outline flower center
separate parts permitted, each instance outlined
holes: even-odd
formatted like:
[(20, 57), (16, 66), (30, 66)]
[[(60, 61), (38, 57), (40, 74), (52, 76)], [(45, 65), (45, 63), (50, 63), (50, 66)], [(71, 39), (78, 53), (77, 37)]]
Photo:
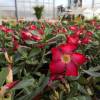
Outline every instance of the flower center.
[(65, 63), (69, 63), (71, 59), (70, 56), (71, 55), (64, 54), (62, 57), (62, 61)]

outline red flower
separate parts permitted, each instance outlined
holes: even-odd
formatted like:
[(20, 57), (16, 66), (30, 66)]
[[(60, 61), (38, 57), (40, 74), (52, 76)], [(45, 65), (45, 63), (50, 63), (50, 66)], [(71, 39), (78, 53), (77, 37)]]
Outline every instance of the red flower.
[(41, 29), (45, 30), (43, 29), (45, 29), (45, 25), (43, 23), (41, 26)]
[(37, 35), (32, 35), (31, 38), (32, 40), (39, 41), (42, 39), (41, 36)]
[(47, 45), (45, 44), (39, 44), (37, 47), (42, 49), (43, 48)]
[(67, 31), (64, 27), (62, 30), (62, 33), (66, 33)]
[(14, 36), (12, 37), (13, 41), (12, 39), (13, 45), (13, 50), (15, 51), (19, 48), (19, 44), (16, 38)]
[(74, 34), (79, 36), (80, 35), (83, 33), (83, 29), (79, 29), (77, 30), (76, 30)]
[(70, 25), (69, 30), (75, 31), (78, 30), (78, 29), (77, 25), (73, 25), (75, 26), (71, 26)]
[(81, 42), (83, 44), (89, 44), (87, 43), (91, 42), (91, 38), (90, 37), (86, 37), (82, 39)]
[(1, 25), (0, 28), (1, 31), (6, 32), (7, 30), (7, 28), (5, 26)]
[(51, 79), (51, 80), (60, 79), (61, 77), (62, 76), (66, 76), (64, 75), (69, 76), (78, 76), (78, 72), (79, 66), (85, 62), (86, 61), (86, 57), (82, 54), (74, 52), (74, 51), (77, 47), (76, 45), (68, 44), (63, 44), (65, 45), (61, 45), (57, 47), (53, 48), (52, 49), (52, 60), (50, 64)]
[(4, 32), (5, 33), (13, 33), (13, 30), (6, 27), (2, 25), (0, 25), (0, 30)]
[(11, 29), (6, 29), (6, 33), (13, 33), (13, 30)]
[(91, 36), (94, 34), (90, 31), (88, 31), (87, 30), (86, 35)]
[(96, 20), (92, 20), (91, 19), (90, 24), (92, 24), (93, 26), (96, 25)]
[(34, 35), (31, 33), (26, 31), (22, 31), (21, 34), (22, 38), (24, 41), (28, 40), (32, 40), (39, 41), (43, 38), (39, 35)]
[(21, 34), (22, 39), (25, 41), (26, 40), (30, 40), (32, 35), (31, 33), (26, 31), (22, 31)]
[(39, 29), (37, 30), (39, 34), (43, 35), (44, 33), (43, 29)]
[(2, 25), (0, 25), (0, 29), (1, 31), (4, 26)]
[(99, 30), (100, 30), (100, 25), (96, 25), (96, 29)]
[(32, 30), (36, 30), (38, 28), (34, 25), (31, 25), (30, 28)]
[(71, 35), (67, 36), (67, 43), (72, 44), (74, 44), (78, 45), (80, 41), (79, 38), (79, 36), (75, 35)]

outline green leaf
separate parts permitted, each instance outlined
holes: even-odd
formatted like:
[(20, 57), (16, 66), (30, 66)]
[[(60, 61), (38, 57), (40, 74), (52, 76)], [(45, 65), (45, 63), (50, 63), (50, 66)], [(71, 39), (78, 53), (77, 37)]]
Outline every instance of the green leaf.
[(85, 88), (78, 83), (77, 84), (77, 87), (80, 92), (86, 94), (87, 94), (87, 91), (84, 89)]
[(33, 35), (37, 35), (39, 33), (37, 31), (33, 31), (31, 32)]
[(42, 75), (40, 79), (39, 78), (38, 86), (41, 86), (42, 85), (44, 81), (42, 80), (45, 80), (45, 75)]
[(38, 64), (38, 60), (34, 60), (34, 61), (30, 59), (25, 61), (27, 62), (25, 63), (34, 65)]
[(96, 66), (98, 67), (93, 67), (89, 68), (89, 71), (100, 71), (100, 66)]
[(95, 77), (94, 80), (95, 83), (100, 82), (100, 77)]
[(34, 79), (27, 79), (23, 80), (16, 85), (13, 89), (13, 90), (22, 89), (26, 87), (31, 86), (34, 84)]
[(5, 81), (8, 74), (8, 72), (7, 68), (2, 68), (1, 72), (0, 73), (0, 87), (3, 85)]
[(64, 91), (60, 91), (62, 92), (58, 95), (60, 95), (60, 100), (65, 100), (64, 97)]
[(27, 95), (23, 96), (22, 96), (14, 100), (25, 100), (26, 97), (27, 99)]
[(26, 44), (31, 44), (29, 45), (35, 44), (38, 42), (28, 40), (24, 42), (26, 42)]
[(88, 81), (87, 80), (84, 76), (80, 76), (79, 80), (78, 81), (80, 84), (84, 85), (88, 84)]
[[(28, 96), (23, 97), (23, 100), (25, 99), (26, 100), (31, 100), (40, 93), (42, 92), (45, 87), (48, 83), (49, 79), (49, 77), (45, 77), (43, 74), (42, 79), (43, 80), (39, 79), (41, 80), (40, 84), (42, 82), (41, 86), (37, 85), (39, 86), (34, 90), (30, 93), (32, 94), (26, 95)], [(20, 98), (19, 100), (21, 100)]]
[(94, 77), (100, 77), (100, 73), (99, 72), (95, 72), (87, 70), (83, 70), (83, 72), (88, 74), (89, 75), (90, 75)]
[(95, 88), (100, 91), (100, 86), (98, 85), (96, 85)]
[(37, 88), (35, 92), (33, 91), (32, 95), (31, 93), (32, 98), (30, 98), (30, 100), (40, 93), (42, 90), (43, 92), (43, 90), (47, 84), (49, 79), (49, 77), (45, 77), (43, 80), (43, 82), (40, 87)]
[(52, 32), (52, 28), (48, 27), (47, 27), (44, 32), (46, 33), (44, 34), (50, 34)]
[[(73, 93), (75, 94), (77, 90), (78, 91), (81, 92), (81, 93), (86, 95), (87, 93), (87, 92), (82, 85), (81, 85), (77, 82), (73, 82), (72, 85), (73, 85), (72, 92)], [(73, 91), (73, 89), (74, 89), (74, 90)]]
[(14, 63), (15, 63), (21, 60), (21, 54), (19, 53), (15, 53), (14, 58)]
[(28, 48), (24, 47), (20, 47), (19, 46), (18, 51), (21, 55), (26, 55), (28, 50)]
[(39, 48), (33, 48), (30, 53), (29, 56), (29, 58), (33, 57), (39, 54), (41, 51)]
[(47, 40), (51, 39), (54, 35), (52, 34), (48, 34), (45, 36), (45, 40)]
[(16, 73), (20, 73), (18, 72), (23, 68), (21, 67), (14, 67), (13, 70), (13, 75), (18, 74)]
[(0, 100), (12, 100), (12, 97), (10, 96), (6, 98), (4, 98), (0, 97)]
[(87, 96), (79, 96), (75, 97), (69, 98), (66, 100), (92, 100), (91, 97)]

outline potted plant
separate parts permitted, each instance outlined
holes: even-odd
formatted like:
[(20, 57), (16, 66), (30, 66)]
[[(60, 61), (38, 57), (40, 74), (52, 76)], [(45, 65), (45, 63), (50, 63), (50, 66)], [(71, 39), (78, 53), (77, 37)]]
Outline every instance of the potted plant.
[(36, 6), (34, 7), (35, 15), (38, 20), (41, 19), (44, 7), (42, 6)]

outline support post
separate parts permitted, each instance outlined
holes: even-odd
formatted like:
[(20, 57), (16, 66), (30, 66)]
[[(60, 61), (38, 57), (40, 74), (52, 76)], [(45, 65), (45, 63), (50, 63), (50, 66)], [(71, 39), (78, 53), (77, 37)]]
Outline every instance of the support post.
[(15, 0), (15, 13), (16, 19), (18, 22), (18, 13), (17, 4), (17, 0)]

